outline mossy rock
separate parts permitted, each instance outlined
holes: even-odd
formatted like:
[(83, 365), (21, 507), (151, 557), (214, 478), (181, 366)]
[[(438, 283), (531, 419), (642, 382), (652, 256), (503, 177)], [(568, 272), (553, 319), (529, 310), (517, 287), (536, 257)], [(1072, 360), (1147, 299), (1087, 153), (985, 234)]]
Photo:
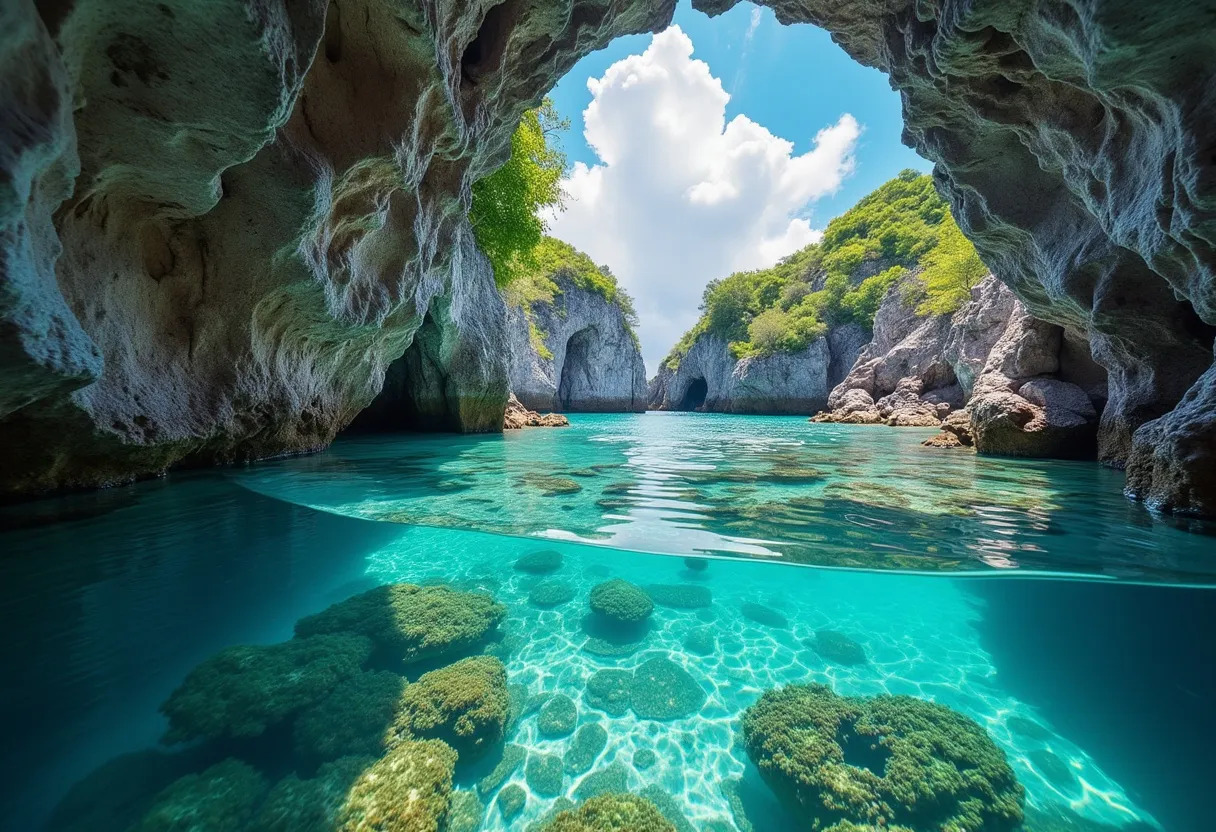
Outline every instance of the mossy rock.
[(443, 742), (436, 740), (407, 740), (398, 743), (357, 778), (351, 786), (338, 816), (336, 832), (386, 832), (390, 830), (409, 830), (413, 832), (440, 832), (450, 805), (454, 769), (457, 759), (457, 752)]
[(532, 588), (528, 597), (529, 602), (536, 607), (547, 609), (562, 605), (574, 599), (576, 595), (576, 588), (569, 582), (555, 579), (543, 581)]
[(705, 558), (689, 557), (683, 559), (684, 566), (691, 571), (698, 572), (702, 572), (708, 569), (709, 565), (709, 560)]
[(651, 584), (644, 589), (654, 603), (660, 606), (679, 609), (694, 609), (707, 608), (712, 605), (712, 594), (709, 588), (701, 585), (679, 584)]
[(1003, 753), (981, 727), (972, 720), (944, 706), (905, 696), (881, 696), (870, 699), (839, 696), (823, 685), (813, 684), (770, 690), (744, 713), (742, 728), (745, 749), (774, 793), (808, 825), (826, 828), (841, 822), (890, 828), (981, 830), (988, 832), (1012, 832), (1022, 826), (1024, 793)]
[(635, 769), (640, 772), (648, 770), (656, 764), (657, 760), (657, 754), (651, 749), (639, 749), (634, 752), (632, 758), (632, 764)]
[(346, 800), (349, 789), (356, 779), (376, 762), (376, 756), (349, 756), (324, 764), (319, 768), (315, 777), (301, 780), (294, 772), (280, 780), (270, 791), (249, 828), (249, 832), (332, 832), (338, 815)]
[(393, 728), (394, 736), (441, 739), (457, 751), (463, 760), (479, 756), (503, 738), (510, 711), (505, 668), (500, 660), (489, 655), (464, 659), (453, 664), (424, 674), (415, 682), (406, 687)]
[(575, 798), (580, 801), (586, 800), (602, 794), (625, 791), (629, 772), (621, 762), (614, 762), (608, 766), (598, 770), (584, 778), (575, 791)]
[(263, 776), (248, 764), (229, 758), (197, 774), (189, 774), (175, 781), (158, 794), (141, 820), (131, 828), (130, 832), (208, 832), (212, 830), (245, 829), (253, 817), (256, 807), (266, 793), (268, 786)]
[(442, 586), (425, 587), (402, 583), (378, 587), (333, 605), (322, 612), (300, 619), (295, 626), (297, 636), (352, 632), (368, 637), (380, 648), (408, 663), (429, 659), (452, 657), (474, 650), (496, 629), (506, 615), (506, 608), (484, 593), (459, 592)]
[(338, 684), (325, 698), (301, 712), (296, 719), (293, 728), (293, 739), (297, 755), (309, 760), (331, 760), (352, 755), (382, 756), (387, 747), (388, 729), (392, 724), (407, 682), (403, 676), (387, 671), (361, 672)]
[(707, 694), (700, 684), (683, 668), (665, 657), (654, 657), (645, 662), (635, 670), (630, 686), (630, 706), (638, 717), (643, 719), (666, 720), (685, 718), (699, 711), (707, 699)]
[(487, 797), (498, 789), (506, 780), (510, 778), (523, 762), (526, 756), (526, 749), (516, 744), (508, 744), (503, 747), (501, 757), (489, 774), (486, 775), (479, 780), (476, 787), (479, 794), (483, 797)]
[(836, 631), (828, 630), (817, 630), (813, 639), (808, 639), (806, 643), (823, 659), (842, 665), (857, 665), (866, 664), (868, 660), (864, 648), (857, 642), (848, 636)]
[(598, 615), (612, 622), (629, 625), (640, 623), (648, 619), (653, 611), (654, 605), (647, 593), (635, 585), (621, 579), (613, 579), (596, 585), (591, 591), (589, 601), (591, 610)]
[(543, 737), (550, 738), (558, 738), (567, 736), (573, 732), (577, 722), (577, 708), (574, 702), (570, 697), (563, 694), (557, 694), (549, 699), (540, 709), (538, 717), (538, 730)]
[(688, 631), (682, 641), (682, 646), (686, 652), (700, 656), (712, 655), (716, 651), (717, 645), (715, 635), (711, 627), (698, 627)]
[(740, 609), (744, 617), (756, 623), (775, 629), (790, 629), (790, 624), (787, 618), (781, 613), (767, 606), (749, 602), (741, 604)]
[(541, 827), (542, 832), (676, 832), (676, 827), (669, 822), (654, 804), (640, 797), (622, 793), (607, 793), (589, 799), (579, 807), (561, 812)]
[(504, 787), (498, 794), (496, 803), (503, 819), (509, 823), (522, 813), (526, 803), (526, 793), (523, 788), (515, 784), (511, 784)]
[(542, 754), (535, 753), (529, 754), (525, 768), (525, 780), (533, 793), (543, 797), (556, 797), (561, 794), (564, 775), (564, 769), (562, 759), (554, 754)]
[(475, 792), (466, 790), (461, 790), (453, 793), (451, 803), (444, 826), (444, 832), (477, 832), (482, 829), (485, 816), (485, 806)]
[(549, 574), (558, 571), (564, 562), (561, 552), (554, 550), (538, 550), (524, 555), (517, 559), (514, 564), (515, 570), (531, 574)]
[(588, 705), (617, 717), (625, 715), (629, 711), (630, 691), (633, 680), (633, 672), (617, 669), (604, 669), (596, 672), (588, 679), (584, 696)]
[(598, 723), (589, 723), (580, 727), (564, 756), (564, 767), (566, 772), (576, 775), (580, 775), (590, 770), (595, 761), (606, 746), (608, 738), (607, 730)]
[(224, 650), (195, 667), (161, 707), (170, 724), (164, 740), (171, 743), (201, 738), (210, 739), (257, 736), (301, 709), (321, 700), (341, 682), (357, 674), (373, 650), (369, 639), (349, 634), (294, 639), (281, 644), (231, 647)]

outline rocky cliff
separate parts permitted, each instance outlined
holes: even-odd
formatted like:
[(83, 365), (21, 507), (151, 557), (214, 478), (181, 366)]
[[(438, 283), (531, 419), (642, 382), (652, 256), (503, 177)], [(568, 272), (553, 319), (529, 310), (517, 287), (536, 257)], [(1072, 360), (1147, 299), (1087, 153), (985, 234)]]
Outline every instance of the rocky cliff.
[[(463, 346), (429, 351), (437, 359), (474, 356), (487, 367), (448, 375), (493, 380), (495, 412), (506, 398), (505, 367), (483, 325), (460, 328), (478, 277), (467, 272), (466, 213), (470, 183), (500, 162), (519, 115), (579, 58), (621, 34), (662, 28), (671, 18), (671, 0), (488, 2), (340, 0), (302, 2), (81, 0), (70, 4), (13, 0), (0, 7), (0, 432), (7, 455), (1, 489), (9, 494), (120, 481), (185, 462), (199, 464), (317, 448), (375, 396), (386, 367), (409, 347), (437, 298), (449, 310), (432, 316), (436, 342)], [(1210, 2), (897, 0), (768, 0), (782, 22), (822, 25), (856, 60), (884, 71), (902, 97), (907, 140), (928, 158), (960, 224), (1033, 316), (1087, 341), (1110, 381), (1097, 436), (1100, 458), (1127, 467), (1128, 493), (1164, 510), (1216, 515), (1216, 174), (1216, 104)], [(695, 0), (697, 8), (720, 13), (736, 0)], [(477, 410), (467, 428), (492, 423), (502, 414)]]
[(847, 377), (829, 394), (828, 412), (817, 415), (814, 420), (901, 426), (947, 426), (946, 434), (932, 444), (947, 444), (956, 431), (983, 453), (1003, 455), (1094, 458), (1098, 420), (1108, 398), (1106, 373), (1089, 357), (1087, 344), (1069, 337), (1061, 327), (1035, 319), (1005, 285), (990, 275), (972, 289), (970, 300), (950, 316), (917, 314), (913, 277), (890, 288), (876, 314), (873, 340), (865, 346)]
[(509, 304), (507, 324), (509, 381), (511, 390), (526, 408), (542, 411), (642, 412), (647, 404), (645, 370), (637, 340), (621, 306), (600, 293), (578, 285), (568, 273), (560, 272), (552, 276), (556, 289), (549, 298), (528, 302), (524, 305)]
[(869, 336), (861, 327), (850, 324), (832, 330), (828, 336), (815, 339), (803, 350), (734, 359), (725, 339), (712, 333), (701, 334), (678, 362), (665, 362), (649, 385), (650, 408), (660, 410), (692, 410), (752, 414), (811, 414), (825, 406), (829, 392), (850, 365)]

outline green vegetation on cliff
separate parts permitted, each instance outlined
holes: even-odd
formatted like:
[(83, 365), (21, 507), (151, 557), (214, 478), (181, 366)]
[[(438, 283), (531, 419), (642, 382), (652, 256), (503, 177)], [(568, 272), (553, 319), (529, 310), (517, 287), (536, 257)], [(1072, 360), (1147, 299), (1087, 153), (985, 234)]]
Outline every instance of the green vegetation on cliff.
[(905, 301), (923, 314), (946, 314), (956, 310), (987, 271), (971, 243), (962, 234), (928, 176), (906, 169), (828, 225), (822, 240), (790, 255), (769, 269), (736, 273), (708, 284), (703, 295), (702, 316), (669, 353), (663, 364), (674, 369), (699, 336), (712, 332), (728, 341), (736, 358), (800, 350), (835, 325), (852, 322), (871, 327), (878, 307), (890, 287), (911, 270), (920, 270), (915, 290), (905, 294)]

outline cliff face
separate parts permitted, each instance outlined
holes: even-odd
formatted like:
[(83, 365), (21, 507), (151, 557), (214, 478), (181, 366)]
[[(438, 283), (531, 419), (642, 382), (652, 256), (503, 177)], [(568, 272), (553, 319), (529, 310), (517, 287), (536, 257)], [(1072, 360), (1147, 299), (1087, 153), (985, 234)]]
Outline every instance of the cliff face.
[[(568, 3), (341, 0), (302, 2), (80, 0), (73, 4), (12, 0), (0, 9), (0, 438), (8, 453), (0, 489), (9, 494), (124, 480), (182, 462), (205, 463), (310, 449), (325, 442), (378, 392), (385, 368), (411, 344), (435, 298), (459, 309), (476, 278), (465, 271), (468, 186), (502, 159), (518, 116), (580, 57), (624, 33), (661, 29), (673, 13), (670, 0)], [(1109, 375), (1109, 396), (1097, 434), (1100, 458), (1128, 468), (1128, 493), (1161, 509), (1216, 515), (1216, 374), (1212, 351), (1216, 312), (1216, 65), (1211, 60), (1211, 3), (1100, 1), (1081, 4), (984, 0), (768, 0), (782, 21), (822, 25), (856, 60), (886, 72), (902, 97), (907, 140), (935, 164), (935, 177), (966, 233), (1033, 316), (1083, 340)], [(437, 314), (438, 341), (470, 345), (438, 356), (479, 352), (490, 365), (501, 360), (478, 326), (460, 332), (462, 316)], [(697, 8), (720, 13), (735, 0), (696, 0)], [(479, 411), (467, 427), (495, 421)]]
[(816, 339), (803, 350), (735, 359), (724, 339), (712, 333), (700, 335), (674, 369), (665, 363), (650, 384), (650, 407), (659, 410), (698, 410), (747, 414), (807, 414), (823, 408), (836, 374), (851, 365), (867, 336), (861, 328), (850, 324), (831, 331), (827, 337)]
[(507, 318), (509, 379), (512, 392), (526, 408), (542, 411), (643, 412), (647, 404), (645, 370), (640, 349), (620, 306), (593, 291), (577, 286), (572, 279), (559, 273), (553, 279), (557, 286), (552, 302), (532, 302), (526, 312), (521, 306), (509, 305)]

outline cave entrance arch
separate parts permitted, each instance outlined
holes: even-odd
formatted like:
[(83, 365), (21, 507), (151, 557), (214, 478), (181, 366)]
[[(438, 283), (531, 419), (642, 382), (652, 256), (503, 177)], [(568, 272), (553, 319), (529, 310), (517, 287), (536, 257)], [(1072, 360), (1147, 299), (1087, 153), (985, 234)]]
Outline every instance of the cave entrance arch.
[(706, 380), (702, 377), (698, 377), (689, 384), (681, 400), (679, 409), (683, 411), (693, 411), (701, 409), (704, 405), (707, 397), (708, 390)]
[(591, 373), (590, 360), (591, 350), (596, 334), (590, 326), (572, 334), (567, 341), (557, 390), (558, 406), (563, 412), (580, 409), (591, 386)]

